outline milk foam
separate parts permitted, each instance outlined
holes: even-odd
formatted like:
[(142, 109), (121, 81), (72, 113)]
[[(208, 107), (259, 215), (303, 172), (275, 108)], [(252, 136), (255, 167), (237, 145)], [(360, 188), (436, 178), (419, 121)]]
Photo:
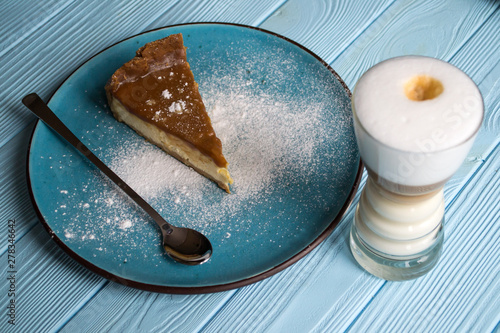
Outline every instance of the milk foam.
[[(352, 100), (356, 124), (356, 134), (362, 158), (367, 166), (383, 178), (395, 183), (412, 186), (423, 186), (445, 181), (458, 169), (470, 149), (483, 118), (483, 103), (481, 95), (475, 83), (464, 73), (457, 68), (443, 61), (432, 58), (416, 56), (406, 56), (387, 60), (373, 67), (362, 76), (355, 87)], [(432, 99), (421, 101), (410, 100), (405, 94), (404, 84), (417, 75), (428, 75), (440, 81), (445, 89), (440, 95)]]

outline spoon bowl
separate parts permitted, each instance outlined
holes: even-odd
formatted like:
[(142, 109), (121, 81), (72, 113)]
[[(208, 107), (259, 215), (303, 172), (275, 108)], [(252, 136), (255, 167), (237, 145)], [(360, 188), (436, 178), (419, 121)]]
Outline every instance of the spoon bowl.
[(189, 265), (196, 265), (207, 261), (211, 257), (212, 251), (212, 246), (208, 239), (202, 234), (192, 229), (177, 227), (170, 232), (168, 226), (165, 231), (162, 227), (163, 239), (163, 246), (167, 254), (173, 259), (179, 262)]
[(180, 227), (176, 227), (170, 224), (140, 196), (85, 146), (64, 124), (43, 101), (37, 94), (33, 93), (24, 97), (22, 101), (25, 106), (29, 109), (46, 124), (80, 152), (112, 181), (117, 185), (149, 215), (156, 222), (162, 233), (163, 239), (162, 244), (166, 252), (171, 258), (180, 263), (188, 265), (197, 265), (206, 262), (212, 256), (212, 246), (209, 240), (204, 235), (197, 231), (192, 229)]

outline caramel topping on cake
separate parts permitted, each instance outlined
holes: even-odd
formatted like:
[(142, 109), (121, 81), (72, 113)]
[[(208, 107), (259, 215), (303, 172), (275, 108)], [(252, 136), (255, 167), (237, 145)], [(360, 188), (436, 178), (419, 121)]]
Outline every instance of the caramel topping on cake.
[(214, 131), (204, 105), (192, 72), (186, 58), (186, 52), (181, 34), (177, 34), (147, 44), (136, 52), (136, 56), (115, 72), (105, 90), (114, 96), (130, 111), (143, 120), (150, 123), (171, 134), (191, 144), (214, 161), (220, 167), (227, 167), (227, 162), (222, 153), (222, 146)]

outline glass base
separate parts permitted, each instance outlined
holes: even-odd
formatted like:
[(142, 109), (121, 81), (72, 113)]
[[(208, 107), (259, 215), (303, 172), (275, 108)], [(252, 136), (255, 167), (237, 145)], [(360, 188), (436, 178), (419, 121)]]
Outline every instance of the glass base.
[(442, 251), (444, 236), (444, 231), (442, 226), (437, 235), (435, 243), (428, 249), (410, 257), (404, 257), (384, 256), (379, 253), (377, 253), (364, 243), (357, 233), (354, 222), (352, 224), (350, 235), (350, 246), (352, 254), (359, 264), (367, 271), (375, 276), (386, 280), (397, 281), (411, 280), (419, 277), (430, 271), (436, 264), (439, 260)]

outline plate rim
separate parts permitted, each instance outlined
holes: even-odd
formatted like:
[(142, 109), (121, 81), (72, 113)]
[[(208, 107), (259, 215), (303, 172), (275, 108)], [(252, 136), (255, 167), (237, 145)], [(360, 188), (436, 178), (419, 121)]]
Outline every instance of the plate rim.
[[(353, 201), (361, 181), (364, 165), (360, 157), (357, 158), (359, 163), (354, 182), (345, 202), (336, 216), (326, 229), (308, 245), (290, 258), (275, 266), (255, 275), (236, 281), (220, 284), (201, 286), (184, 287), (180, 286), (165, 286), (140, 282), (120, 277), (105, 270), (88, 261), (69, 248), (53, 231), (43, 216), (39, 208), (34, 196), (30, 174), (30, 156), (34, 135), (41, 121), (37, 119), (30, 136), (27, 152), (26, 163), (26, 176), (29, 196), (35, 211), (40, 221), (52, 240), (68, 255), (82, 266), (106, 279), (129, 287), (152, 292), (172, 294), (203, 294), (220, 292), (235, 289), (258, 282), (278, 273), (294, 264), (303, 258), (326, 239), (338, 225)], [(70, 73), (53, 92), (49, 98), (48, 105), (56, 93), (74, 73), (94, 58), (109, 49), (127, 40), (152, 32), (175, 27), (199, 25), (224, 25), (233, 26), (255, 30), (280, 38), (298, 47), (311, 55), (316, 59), (332, 73), (347, 93), (349, 98), (353, 95), (345, 83), (332, 67), (312, 51), (289, 38), (268, 30), (243, 24), (223, 22), (193, 22), (165, 26), (145, 31), (123, 39), (101, 50), (83, 62)]]

